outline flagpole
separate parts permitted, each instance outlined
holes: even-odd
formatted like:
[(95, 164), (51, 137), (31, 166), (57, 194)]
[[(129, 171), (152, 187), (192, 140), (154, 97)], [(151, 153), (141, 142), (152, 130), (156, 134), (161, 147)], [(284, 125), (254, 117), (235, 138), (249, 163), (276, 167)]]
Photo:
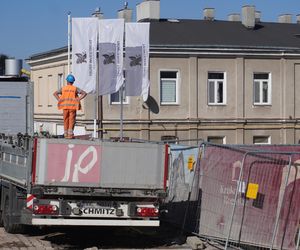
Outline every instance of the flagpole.
[(99, 88), (98, 84), (99, 82), (98, 65), (99, 61), (98, 63), (98, 53), (100, 52), (97, 52), (97, 59), (96, 66), (97, 64), (96, 75), (96, 86), (95, 90), (94, 107), (94, 119), (93, 134), (93, 138), (98, 138), (97, 133), (97, 116), (98, 112), (97, 109), (99, 109), (98, 102)]
[(125, 77), (122, 86), (121, 84), (120, 91), (121, 100), (120, 115), (120, 141), (123, 141), (123, 87), (125, 83)]
[[(100, 132), (101, 134), (99, 137), (99, 130), (97, 132), (97, 121), (99, 121), (98, 128), (99, 129), (99, 127), (100, 123), (102, 128), (102, 97), (103, 96), (99, 97), (99, 59), (100, 55), (99, 46), (99, 42), (97, 39), (96, 63), (96, 86), (95, 90), (94, 107), (94, 115), (93, 138), (101, 138), (102, 140), (102, 133), (103, 131)], [(99, 8), (98, 7), (92, 15), (92, 17), (94, 17), (100, 20), (101, 18), (102, 20), (102, 15)], [(100, 111), (100, 107), (101, 105), (101, 109)]]
[[(123, 141), (123, 96), (124, 94), (123, 87), (125, 87), (126, 77), (126, 72), (124, 68), (124, 63), (123, 66), (123, 72), (122, 70), (123, 76), (123, 84), (121, 86), (120, 91), (121, 99), (120, 116), (120, 141)], [(123, 44), (125, 44), (125, 27), (124, 25), (124, 29)], [(124, 52), (125, 51), (122, 51), (122, 56)], [(125, 25), (125, 23), (123, 24)]]
[[(95, 90), (94, 107), (94, 115), (93, 138), (98, 138), (97, 127), (97, 120), (100, 119), (99, 110), (100, 109), (99, 104), (99, 52), (99, 44), (97, 40), (96, 60), (96, 86)], [(96, 18), (100, 19), (98, 15), (97, 17), (97, 13), (94, 15), (92, 15)], [(100, 14), (100, 10), (99, 8), (99, 12)], [(101, 104), (102, 106), (102, 103)]]
[(98, 109), (99, 111), (99, 68), (99, 59), (98, 61), (99, 55), (99, 49), (97, 44), (96, 59), (97, 57), (96, 64), (96, 86), (95, 90), (94, 107), (94, 119), (93, 134), (93, 138), (98, 138), (97, 131), (97, 119), (99, 119), (100, 118), (98, 114), (99, 114)]
[(71, 71), (70, 68), (70, 51), (71, 43), (70, 45), (71, 37), (71, 11), (69, 11), (68, 14), (68, 73), (69, 75)]

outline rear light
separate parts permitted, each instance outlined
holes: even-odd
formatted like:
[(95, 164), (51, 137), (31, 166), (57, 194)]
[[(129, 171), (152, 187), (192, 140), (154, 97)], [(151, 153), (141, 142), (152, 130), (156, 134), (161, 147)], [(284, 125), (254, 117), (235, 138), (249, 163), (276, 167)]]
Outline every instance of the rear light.
[(159, 212), (158, 208), (150, 207), (137, 207), (136, 210), (136, 214), (141, 217), (158, 217), (159, 213)]
[(49, 214), (53, 215), (54, 213), (54, 215), (58, 214), (59, 211), (57, 206), (56, 205), (46, 204), (35, 204), (33, 207), (33, 213), (36, 214)]

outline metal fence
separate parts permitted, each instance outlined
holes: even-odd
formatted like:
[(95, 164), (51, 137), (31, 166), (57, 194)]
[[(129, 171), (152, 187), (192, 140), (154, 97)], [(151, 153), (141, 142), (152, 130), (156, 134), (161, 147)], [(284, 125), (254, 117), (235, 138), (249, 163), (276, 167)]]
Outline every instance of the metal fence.
[[(202, 237), (222, 241), (225, 249), (234, 246), (242, 248), (252, 245), (257, 249), (261, 248), (278, 249), (299, 249), (300, 236), (299, 232), (300, 220), (300, 146), (295, 145), (287, 146), (272, 145), (264, 146), (227, 146), (204, 143), (192, 151), (195, 156), (196, 163), (193, 169), (188, 171), (184, 163), (188, 161), (185, 156), (190, 155), (191, 148), (183, 147), (172, 148), (172, 166), (170, 166), (170, 195), (168, 200), (171, 221), (181, 224), (182, 228)], [(185, 173), (185, 179), (174, 178), (174, 173)]]
[(171, 156), (169, 170), (169, 180), (167, 202), (168, 213), (166, 219), (172, 223), (188, 228), (189, 231), (194, 231), (198, 227), (196, 224), (198, 220), (196, 211), (197, 207), (197, 198), (194, 197), (196, 193), (197, 197), (197, 190), (199, 185), (199, 181), (195, 177), (195, 172), (197, 169), (196, 165), (199, 151), (197, 146), (193, 147), (186, 146), (182, 145), (177, 145), (173, 144), (171, 147)]

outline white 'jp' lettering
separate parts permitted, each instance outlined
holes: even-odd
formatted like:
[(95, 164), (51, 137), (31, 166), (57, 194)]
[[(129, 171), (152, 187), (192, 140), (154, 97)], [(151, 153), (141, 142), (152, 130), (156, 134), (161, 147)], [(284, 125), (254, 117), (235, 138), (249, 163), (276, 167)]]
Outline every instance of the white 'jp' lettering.
[[(87, 174), (94, 166), (97, 161), (97, 152), (95, 148), (96, 147), (90, 146), (79, 156), (78, 160), (74, 165), (74, 169), (72, 178), (72, 182), (79, 182), (79, 177), (78, 173)], [(65, 173), (63, 179), (60, 181), (65, 182), (69, 181), (71, 170), (71, 164), (73, 156), (73, 154), (72, 150), (75, 146), (72, 144), (68, 144), (69, 149), (67, 153), (67, 157), (65, 169)], [(83, 161), (91, 152), (92, 154), (92, 158), (90, 162), (84, 167), (81, 166)]]

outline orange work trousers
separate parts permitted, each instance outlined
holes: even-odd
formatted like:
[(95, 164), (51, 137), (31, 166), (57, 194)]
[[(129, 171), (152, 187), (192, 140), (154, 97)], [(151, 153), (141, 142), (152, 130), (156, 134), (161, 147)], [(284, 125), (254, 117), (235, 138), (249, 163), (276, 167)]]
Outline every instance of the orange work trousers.
[(64, 128), (64, 137), (67, 138), (73, 138), (74, 136), (74, 128), (76, 120), (76, 110), (70, 109), (65, 109), (63, 110)]

